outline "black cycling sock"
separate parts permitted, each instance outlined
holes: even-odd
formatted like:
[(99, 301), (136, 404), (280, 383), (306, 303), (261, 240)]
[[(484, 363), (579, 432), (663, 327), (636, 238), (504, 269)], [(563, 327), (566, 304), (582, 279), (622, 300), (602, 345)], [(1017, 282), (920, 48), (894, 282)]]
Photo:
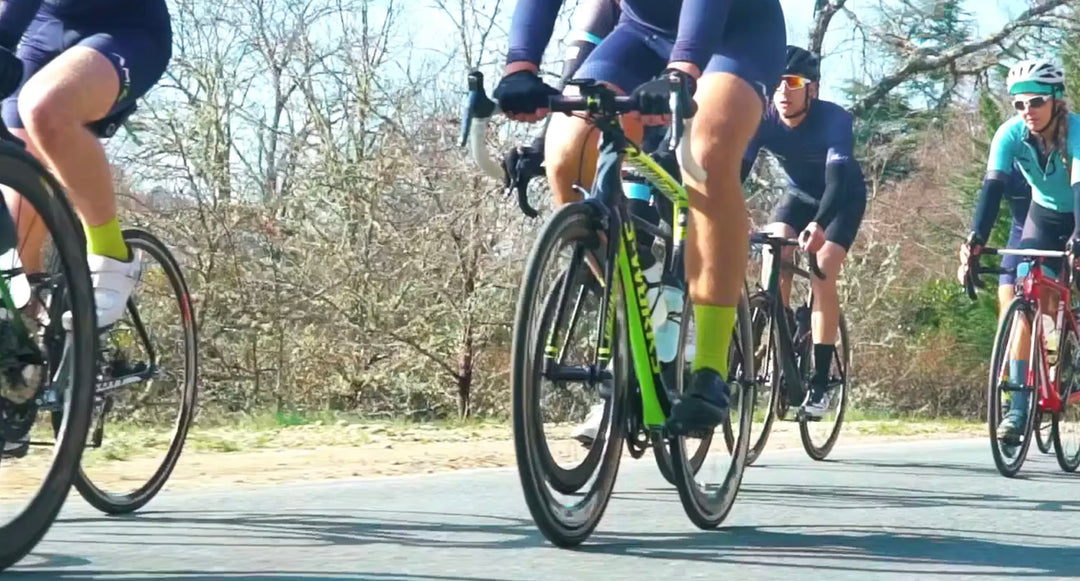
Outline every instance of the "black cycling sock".
[(814, 344), (814, 350), (815, 372), (812, 383), (813, 390), (819, 394), (824, 393), (828, 385), (829, 375), (834, 352), (836, 346), (829, 344)]

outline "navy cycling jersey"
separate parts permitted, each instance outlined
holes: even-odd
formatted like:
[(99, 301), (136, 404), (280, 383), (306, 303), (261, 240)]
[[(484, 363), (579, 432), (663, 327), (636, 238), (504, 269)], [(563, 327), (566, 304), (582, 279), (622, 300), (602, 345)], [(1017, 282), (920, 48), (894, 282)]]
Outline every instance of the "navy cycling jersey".
[(832, 164), (848, 164), (854, 171), (848, 174), (849, 179), (854, 179), (853, 186), (864, 187), (862, 173), (853, 153), (854, 140), (852, 115), (842, 107), (834, 103), (818, 99), (814, 101), (805, 119), (793, 129), (783, 123), (774, 105), (770, 103), (759, 129), (746, 151), (744, 159), (752, 164), (760, 149), (765, 148), (776, 156), (787, 176), (791, 187), (820, 201), (826, 185), (826, 166)]
[(0, 46), (11, 49), (16, 46), (39, 11), (49, 14), (62, 21), (73, 19), (91, 22), (111, 21), (132, 22), (156, 22), (167, 21), (169, 17), (166, 3), (159, 0), (1, 0), (0, 5)]
[[(716, 31), (723, 31), (731, 7), (739, 0), (621, 0), (622, 16), (674, 40), (674, 45), (668, 61), (689, 61), (703, 70), (714, 53), (720, 39)], [(512, 20), (507, 62), (526, 61), (539, 64), (545, 49), (551, 38), (562, 0), (518, 0)]]

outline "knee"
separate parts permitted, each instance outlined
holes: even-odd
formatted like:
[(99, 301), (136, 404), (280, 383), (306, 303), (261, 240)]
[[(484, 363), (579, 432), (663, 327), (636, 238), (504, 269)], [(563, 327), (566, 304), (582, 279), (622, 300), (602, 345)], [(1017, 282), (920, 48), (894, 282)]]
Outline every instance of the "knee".
[(25, 93), (20, 96), (18, 106), (20, 115), (27, 133), (35, 144), (42, 149), (48, 149), (53, 145), (63, 140), (72, 127), (76, 127), (79, 123), (68, 115), (62, 107), (57, 106), (58, 102), (50, 98), (48, 93)]
[(813, 283), (818, 285), (825, 292), (836, 293), (836, 286), (839, 274), (846, 257), (846, 252), (842, 246), (828, 240), (816, 255), (819, 268), (826, 277), (824, 281), (820, 280), (816, 276), (812, 277)]
[(741, 79), (725, 73), (703, 75), (695, 97), (698, 107), (691, 143), (693, 154), (709, 172), (710, 176), (717, 175), (722, 179), (738, 181), (742, 157), (760, 122), (762, 111), (761, 99), (751, 86)]
[(573, 180), (578, 178), (584, 155), (584, 148), (588, 146), (589, 138), (592, 127), (582, 119), (557, 115), (552, 118), (545, 136), (545, 145), (544, 158), (548, 173), (553, 179), (566, 178)]

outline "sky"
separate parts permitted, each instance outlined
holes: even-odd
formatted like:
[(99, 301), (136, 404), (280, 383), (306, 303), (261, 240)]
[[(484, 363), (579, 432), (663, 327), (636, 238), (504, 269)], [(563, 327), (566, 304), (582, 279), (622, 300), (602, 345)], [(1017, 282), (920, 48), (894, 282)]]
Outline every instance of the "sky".
[[(839, 89), (844, 81), (864, 75), (867, 70), (873, 70), (873, 63), (864, 63), (860, 55), (855, 54), (851, 21), (839, 14), (832, 23), (824, 46), (823, 77), (820, 97), (831, 100), (841, 100)], [(411, 41), (416, 55), (431, 54), (445, 50), (449, 43), (453, 43), (456, 34), (452, 22), (434, 6), (434, 0), (412, 0), (407, 26), (411, 32)], [(1028, 8), (1030, 0), (966, 0), (964, 8), (976, 17), (978, 36), (987, 35), (997, 30), (1013, 16)], [(781, 0), (785, 15), (789, 43), (805, 46), (813, 13), (813, 0)], [(878, 4), (880, 0), (849, 0), (848, 6), (856, 13)], [(516, 0), (502, 0), (504, 18), (507, 25)], [(564, 29), (558, 27), (552, 45), (564, 34)], [(493, 4), (493, 0), (488, 0), (486, 4)], [(549, 49), (548, 56), (555, 53)], [(484, 0), (476, 0), (480, 5)]]

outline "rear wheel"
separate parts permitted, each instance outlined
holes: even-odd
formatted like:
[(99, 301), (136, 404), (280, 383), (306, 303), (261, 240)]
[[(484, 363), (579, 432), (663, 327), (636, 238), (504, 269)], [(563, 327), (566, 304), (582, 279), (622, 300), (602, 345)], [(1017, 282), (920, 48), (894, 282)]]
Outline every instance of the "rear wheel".
[[(103, 382), (122, 383), (120, 387), (105, 387), (100, 383), (95, 394), (95, 418), (86, 457), (93, 457), (95, 467), (88, 476), (85, 466), (81, 466), (73, 483), (85, 500), (100, 511), (110, 514), (130, 513), (146, 505), (160, 492), (177, 464), (195, 413), (198, 357), (195, 323), (187, 286), (179, 264), (163, 242), (145, 230), (130, 228), (123, 233), (134, 259), (144, 263), (140, 282), (128, 303), (127, 314), (111, 327), (103, 342), (98, 374)], [(118, 471), (122, 476), (110, 477), (112, 464), (128, 463)], [(131, 472), (147, 468), (146, 480)], [(158, 461), (153, 456), (159, 445), (165, 449)], [(109, 419), (116, 420), (108, 430), (104, 427)], [(118, 451), (142, 457), (118, 456)], [(132, 481), (141, 482), (134, 488), (127, 488)], [(107, 443), (102, 444), (107, 430), (110, 436)]]
[[(726, 447), (712, 450), (707, 462), (698, 471), (694, 470), (683, 437), (673, 437), (668, 440), (676, 486), (685, 511), (692, 522), (701, 529), (712, 529), (720, 525), (729, 513), (735, 501), (745, 469), (750, 440), (755, 398), (755, 376), (749, 306), (745, 292), (740, 298), (736, 320), (737, 341), (733, 341), (734, 352), (729, 366), (736, 376), (729, 384), (731, 389), (730, 420), (735, 442), (729, 454)], [(716, 479), (709, 482), (710, 474), (715, 474)]]
[(1040, 411), (1036, 413), (1036, 429), (1034, 434), (1037, 447), (1039, 451), (1045, 454), (1052, 454), (1053, 439), (1053, 420), (1050, 414), (1045, 414)]
[(1076, 333), (1071, 326), (1066, 325), (1060, 341), (1059, 368), (1059, 392), (1061, 399), (1061, 410), (1057, 413), (1052, 414), (1052, 423), (1051, 438), (1056, 458), (1062, 470), (1068, 472), (1075, 472), (1080, 465), (1080, 371), (1077, 367), (1076, 360), (1080, 347)]

